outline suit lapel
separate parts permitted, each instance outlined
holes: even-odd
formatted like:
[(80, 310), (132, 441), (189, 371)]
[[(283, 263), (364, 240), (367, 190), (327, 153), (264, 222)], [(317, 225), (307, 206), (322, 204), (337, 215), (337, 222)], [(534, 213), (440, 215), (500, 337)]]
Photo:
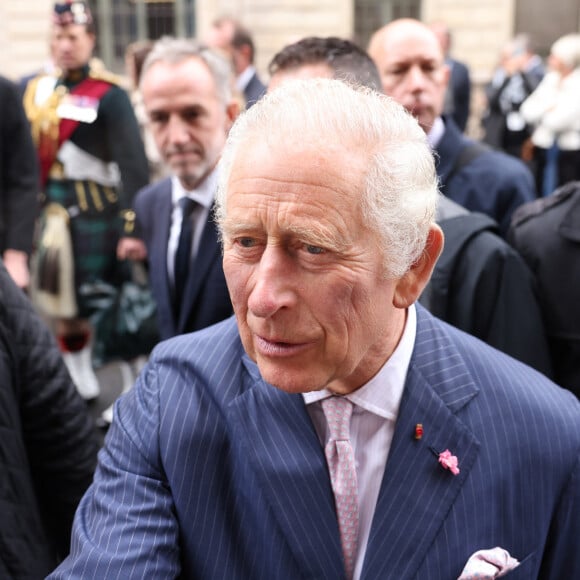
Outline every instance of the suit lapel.
[(155, 193), (151, 223), (156, 224), (152, 229), (154, 236), (150, 245), (150, 263), (155, 275), (150, 276), (151, 281), (156, 287), (155, 295), (159, 297), (158, 306), (162, 319), (172, 327), (169, 335), (175, 334), (175, 327), (173, 314), (171, 290), (168, 276), (167, 259), (167, 248), (171, 223), (172, 199), (172, 188), (170, 178), (160, 183), (159, 188)]
[(460, 152), (465, 145), (463, 142), (464, 138), (457, 128), (454, 123), (444, 119), (445, 125), (445, 130), (441, 139), (436, 148), (436, 158), (437, 174), (442, 184), (442, 191), (444, 192), (445, 185), (449, 176), (453, 169)]
[(246, 361), (253, 375), (247, 379), (253, 383), (246, 392), (235, 400), (231, 408), (232, 420), (241, 428), (247, 447), (248, 458), (261, 482), (264, 493), (272, 508), (272, 512), (305, 578), (342, 578), (344, 574), (338, 528), (329, 476), (323, 452), (301, 396), (285, 393), (262, 382), (254, 364)]
[(204, 227), (197, 254), (190, 265), (185, 290), (183, 294), (183, 303), (180, 313), (178, 327), (178, 332), (183, 332), (191, 315), (191, 311), (194, 306), (200, 291), (211, 267), (217, 260), (221, 260), (221, 250), (218, 238), (217, 227), (213, 219), (213, 205)]
[[(478, 390), (459, 355), (439, 328), (435, 327), (418, 306), (417, 338), (393, 440), (376, 508), (363, 569), (362, 578), (395, 578), (402, 580), (414, 577), (429, 548), (440, 531), (477, 457), (479, 444), (473, 435), (454, 415), (476, 395)], [(456, 476), (439, 465), (437, 454), (447, 449), (458, 458), (460, 473)], [(420, 440), (415, 439), (415, 426), (421, 422), (425, 433)]]

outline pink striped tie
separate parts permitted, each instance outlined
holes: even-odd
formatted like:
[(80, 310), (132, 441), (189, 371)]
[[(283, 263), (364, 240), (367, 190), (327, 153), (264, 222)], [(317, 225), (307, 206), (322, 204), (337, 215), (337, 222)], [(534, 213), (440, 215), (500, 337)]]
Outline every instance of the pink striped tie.
[(349, 428), (353, 405), (347, 398), (333, 396), (322, 401), (322, 406), (330, 433), (330, 438), (325, 448), (325, 452), (331, 478), (332, 487), (335, 497), (335, 501), (347, 578), (351, 579), (353, 575), (357, 549), (359, 517), (357, 480), (354, 453), (350, 440)]

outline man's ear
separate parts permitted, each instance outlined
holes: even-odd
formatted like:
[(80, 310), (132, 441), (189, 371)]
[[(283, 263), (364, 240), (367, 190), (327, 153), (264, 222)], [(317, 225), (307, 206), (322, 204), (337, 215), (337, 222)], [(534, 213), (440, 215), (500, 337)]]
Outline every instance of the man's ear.
[(421, 294), (428, 282), (430, 278), (435, 265), (443, 248), (444, 238), (441, 228), (437, 225), (433, 224), (430, 229), (424, 250), (416, 262), (412, 264), (410, 268), (397, 284), (393, 299), (394, 306), (398, 308), (406, 308), (416, 301)]
[(226, 107), (226, 133), (230, 129), (240, 113), (240, 106), (239, 101), (233, 100), (228, 103)]

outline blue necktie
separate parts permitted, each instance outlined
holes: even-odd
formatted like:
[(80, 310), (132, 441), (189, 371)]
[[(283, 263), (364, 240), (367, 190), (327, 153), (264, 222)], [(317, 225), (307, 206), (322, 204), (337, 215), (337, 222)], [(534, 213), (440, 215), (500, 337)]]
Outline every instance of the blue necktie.
[(193, 235), (193, 223), (192, 214), (197, 204), (195, 201), (186, 196), (179, 199), (179, 205), (182, 212), (182, 224), (177, 249), (175, 254), (174, 269), (174, 310), (177, 315), (180, 310), (184, 289), (187, 279), (191, 256), (192, 241)]

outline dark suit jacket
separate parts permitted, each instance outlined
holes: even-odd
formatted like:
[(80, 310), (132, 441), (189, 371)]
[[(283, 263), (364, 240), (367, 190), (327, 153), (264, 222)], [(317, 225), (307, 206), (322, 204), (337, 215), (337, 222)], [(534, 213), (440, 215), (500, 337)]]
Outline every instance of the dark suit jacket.
[(139, 191), (135, 200), (135, 210), (139, 231), (147, 247), (150, 273), (150, 285), (157, 304), (158, 312), (159, 331), (162, 339), (203, 328), (229, 317), (233, 312), (223, 272), (221, 248), (218, 238), (217, 227), (213, 220), (211, 211), (204, 229), (197, 254), (191, 265), (183, 294), (183, 303), (178, 321), (174, 316), (172, 302), (172, 294), (167, 272), (167, 248), (171, 223), (172, 199), (171, 179), (167, 178)]
[(511, 217), (516, 208), (526, 202), (536, 199), (534, 180), (532, 174), (522, 162), (502, 152), (490, 150), (479, 155), (455, 173), (454, 168), (461, 151), (473, 141), (461, 134), (451, 119), (445, 118), (445, 133), (436, 148), (437, 156), (437, 172), (441, 182), (441, 191), (448, 197), (471, 211), (480, 212), (488, 215), (498, 223), (501, 235), (505, 237), (511, 221)]
[(544, 316), (555, 373), (555, 381), (571, 390), (580, 398), (580, 309), (578, 305), (580, 290), (580, 181), (568, 183), (548, 197), (539, 199), (518, 209), (514, 217), (508, 238), (529, 265), (537, 279), (540, 292), (540, 302)]
[(451, 69), (451, 73), (448, 88), (448, 108), (444, 112), (450, 114), (456, 124), (461, 131), (465, 131), (470, 112), (471, 82), (468, 67), (463, 63), (453, 59), (448, 59), (447, 62)]
[(244, 95), (246, 102), (246, 108), (250, 108), (254, 104), (265, 94), (266, 90), (266, 86), (262, 82), (256, 73), (254, 73), (244, 91)]
[[(158, 345), (135, 387), (118, 402), (93, 484), (77, 511), (71, 557), (52, 578), (168, 578), (249, 580), (344, 579), (336, 510), (324, 453), (301, 396), (281, 391), (263, 382), (256, 365), (244, 354), (234, 318), (198, 333), (179, 337)], [(572, 394), (555, 386), (542, 375), (444, 323), (417, 306), (417, 334), (395, 430), (373, 520), (362, 576), (366, 580), (449, 580), (458, 577), (469, 556), (479, 549), (501, 546), (523, 563), (508, 578), (555, 580), (580, 577), (580, 485), (580, 404)], [(458, 457), (460, 473), (456, 476), (438, 465), (437, 453), (448, 449)], [(424, 434), (420, 441), (414, 438), (416, 423), (423, 423)]]
[(7, 249), (11, 249), (30, 253), (32, 248), (34, 224), (40, 208), (38, 199), (39, 189), (39, 177), (36, 151), (32, 139), (31, 132), (16, 85), (7, 79), (0, 77), (0, 248), (0, 254)]

